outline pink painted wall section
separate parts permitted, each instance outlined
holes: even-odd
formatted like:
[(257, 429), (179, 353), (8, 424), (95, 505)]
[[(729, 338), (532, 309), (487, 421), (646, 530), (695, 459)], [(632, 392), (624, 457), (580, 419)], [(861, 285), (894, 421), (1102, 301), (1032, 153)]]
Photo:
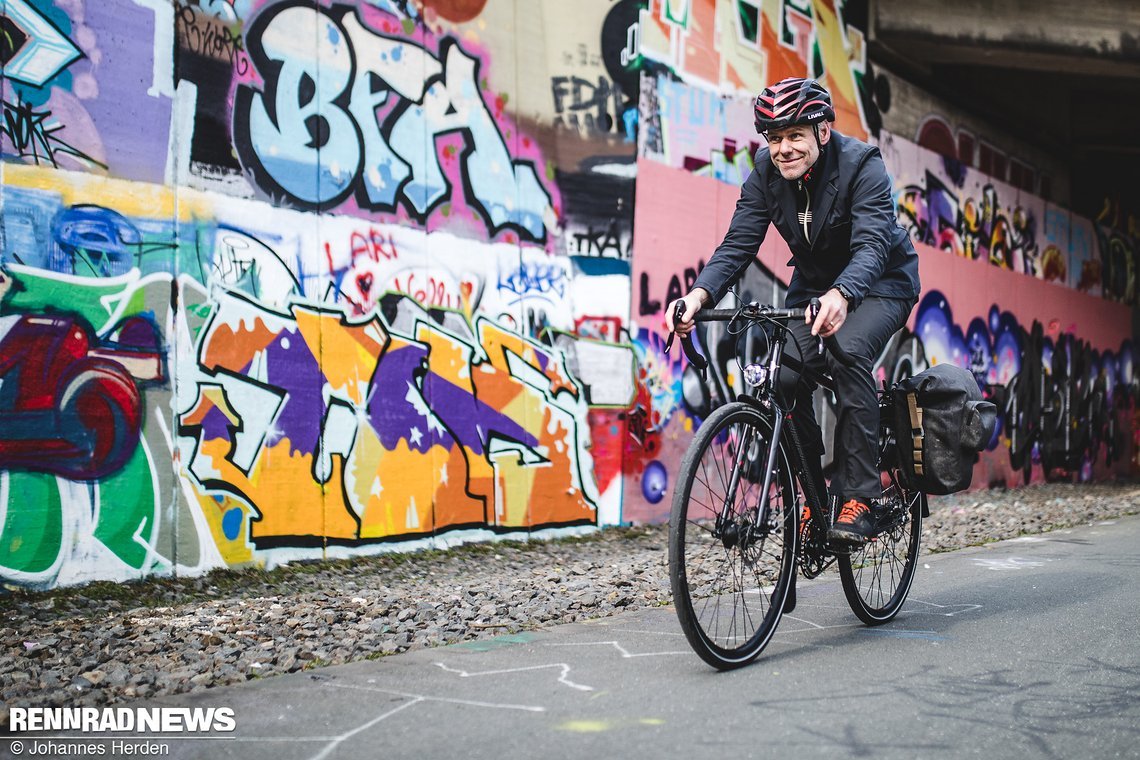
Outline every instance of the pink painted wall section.
[[(656, 286), (660, 279), (668, 280), (667, 273), (679, 272), (707, 261), (721, 241), (735, 210), (740, 189), (716, 180), (677, 170), (651, 160), (641, 159), (638, 163), (638, 186), (634, 222), (634, 243), (636, 254), (633, 261), (635, 304), (640, 303), (640, 288), (645, 275), (654, 289), (647, 295), (664, 305), (664, 289)], [(772, 231), (765, 238), (758, 254), (758, 260), (786, 285), (792, 270), (787, 264), (791, 252), (778, 234)], [(649, 322), (643, 322), (642, 327), (650, 326)]]
[[(963, 259), (920, 243), (915, 245), (919, 253), (920, 273), (924, 293), (937, 289), (946, 295), (955, 313), (970, 317), (986, 314), (994, 304), (1011, 313), (1023, 325), (1030, 325), (1035, 319), (1042, 322), (1046, 335), (1054, 338), (1061, 333), (1075, 334), (1099, 351), (1117, 351), (1124, 342), (1131, 339), (1131, 309), (1127, 306), (1009, 271), (990, 266), (987, 261)], [(912, 314), (912, 329), (916, 314)]]

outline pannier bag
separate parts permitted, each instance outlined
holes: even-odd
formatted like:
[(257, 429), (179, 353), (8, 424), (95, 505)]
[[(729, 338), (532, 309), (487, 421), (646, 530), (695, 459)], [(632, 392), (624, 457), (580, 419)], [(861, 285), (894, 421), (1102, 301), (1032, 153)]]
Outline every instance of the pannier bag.
[(996, 406), (983, 399), (974, 376), (967, 370), (948, 364), (938, 364), (914, 376), (898, 382), (894, 388), (900, 468), (905, 485), (910, 489), (932, 494), (948, 494), (969, 488), (978, 454), (990, 441), (996, 424)]

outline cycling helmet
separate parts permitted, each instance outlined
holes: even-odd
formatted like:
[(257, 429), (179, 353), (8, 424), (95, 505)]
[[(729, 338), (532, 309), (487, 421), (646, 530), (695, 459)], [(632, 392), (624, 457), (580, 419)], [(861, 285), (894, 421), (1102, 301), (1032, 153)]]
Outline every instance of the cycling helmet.
[(827, 90), (814, 79), (791, 77), (765, 88), (757, 97), (755, 103), (755, 123), (757, 132), (763, 134), (772, 129), (804, 124), (816, 125), (822, 120), (835, 121), (835, 115), (830, 95)]

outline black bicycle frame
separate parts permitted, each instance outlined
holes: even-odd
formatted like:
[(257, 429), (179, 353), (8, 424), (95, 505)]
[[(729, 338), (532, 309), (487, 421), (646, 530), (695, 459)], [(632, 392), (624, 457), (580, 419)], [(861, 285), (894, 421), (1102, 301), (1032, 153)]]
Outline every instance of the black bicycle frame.
[[(801, 359), (785, 355), (785, 347), (788, 337), (788, 327), (781, 321), (771, 320), (773, 327), (768, 354), (765, 361), (767, 376), (764, 384), (752, 387), (745, 397), (772, 411), (772, 435), (764, 457), (765, 467), (756, 525), (767, 526), (770, 516), (770, 492), (775, 464), (784, 433), (784, 423), (791, 415), (780, 402), (779, 388), (781, 368), (785, 366), (798, 373), (804, 378), (832, 392), (836, 389), (832, 378), (805, 365)], [(745, 438), (737, 454), (722, 510), (717, 521), (718, 530), (723, 526), (734, 502), (742, 471), (746, 464), (749, 441)], [(792, 446), (795, 472), (806, 490), (815, 491), (816, 484), (807, 483), (804, 453), (796, 429), (792, 426), (787, 430)], [(822, 505), (821, 494), (810, 494)]]

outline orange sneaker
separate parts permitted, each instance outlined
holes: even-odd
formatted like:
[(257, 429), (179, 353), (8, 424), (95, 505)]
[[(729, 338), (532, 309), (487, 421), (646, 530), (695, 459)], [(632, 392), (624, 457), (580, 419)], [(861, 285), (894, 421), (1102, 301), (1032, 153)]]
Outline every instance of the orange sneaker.
[(858, 500), (852, 499), (844, 503), (838, 517), (829, 532), (828, 537), (833, 542), (856, 545), (861, 545), (874, 536), (876, 521), (872, 507)]

